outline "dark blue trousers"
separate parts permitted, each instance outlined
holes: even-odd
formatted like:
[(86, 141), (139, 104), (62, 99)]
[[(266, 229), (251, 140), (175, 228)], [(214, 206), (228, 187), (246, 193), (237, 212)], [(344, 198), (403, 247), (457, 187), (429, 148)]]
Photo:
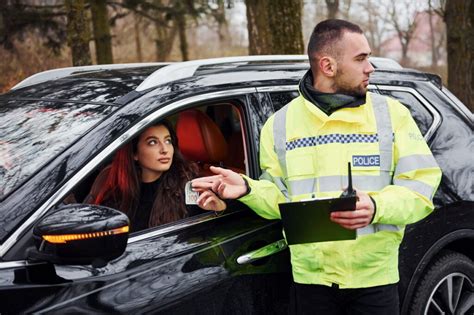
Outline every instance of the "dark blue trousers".
[(310, 285), (294, 283), (291, 289), (290, 304), (290, 314), (295, 314), (300, 315), (304, 314), (321, 315), (360, 315), (364, 314), (371, 315), (399, 315), (399, 301), (397, 284), (386, 285), (368, 288), (346, 289), (339, 289), (336, 284), (331, 287), (319, 285)]

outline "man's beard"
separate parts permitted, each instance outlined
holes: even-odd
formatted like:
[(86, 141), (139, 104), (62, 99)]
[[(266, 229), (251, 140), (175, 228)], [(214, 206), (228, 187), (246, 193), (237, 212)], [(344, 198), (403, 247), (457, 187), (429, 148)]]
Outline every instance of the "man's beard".
[(337, 86), (336, 89), (336, 93), (341, 94), (357, 97), (365, 97), (367, 90), (366, 88), (354, 87)]
[(341, 94), (343, 94), (356, 97), (365, 97), (365, 96), (367, 92), (367, 88), (365, 88), (359, 85), (360, 86), (352, 86), (348, 83), (341, 80), (341, 76), (342, 77), (344, 73), (341, 71), (341, 72), (337, 74), (334, 80), (334, 85), (336, 93)]

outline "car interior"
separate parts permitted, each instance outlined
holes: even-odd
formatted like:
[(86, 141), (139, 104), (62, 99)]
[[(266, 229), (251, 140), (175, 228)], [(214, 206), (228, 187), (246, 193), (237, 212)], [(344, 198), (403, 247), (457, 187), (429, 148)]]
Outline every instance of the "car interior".
[[(233, 110), (232, 105), (220, 105), (222, 106), (206, 108), (214, 115), (214, 119), (204, 112), (195, 108), (179, 112), (176, 122), (175, 128), (179, 142), (179, 148), (187, 160), (196, 162), (199, 167), (199, 175), (204, 176), (213, 175), (208, 168), (212, 165), (231, 169), (239, 173), (246, 173), (245, 168), (245, 161), (241, 129), (239, 122), (238, 130), (234, 127), (233, 118)], [(220, 126), (217, 122), (217, 115), (220, 115)]]

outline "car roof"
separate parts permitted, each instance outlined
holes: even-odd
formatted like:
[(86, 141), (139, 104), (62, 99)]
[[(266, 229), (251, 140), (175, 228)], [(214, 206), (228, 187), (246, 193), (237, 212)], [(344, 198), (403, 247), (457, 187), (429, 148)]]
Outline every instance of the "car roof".
[(26, 79), (26, 84), (22, 85), (19, 84), (6, 94), (0, 95), (0, 98), (5, 97), (17, 99), (54, 100), (66, 100), (76, 102), (81, 102), (105, 104), (109, 105), (114, 103), (117, 99), (136, 89), (137, 86), (147, 77), (164, 65), (147, 65), (131, 68), (124, 66), (123, 68), (90, 70), (78, 69), (79, 71), (69, 73), (63, 77), (48, 79), (39, 83)]
[[(113, 105), (118, 105), (124, 103), (117, 100), (131, 92), (137, 92), (141, 94), (159, 86), (172, 82), (193, 82), (193, 86), (209, 86), (242, 82), (251, 82), (265, 84), (264, 82), (280, 80), (284, 83), (298, 81), (303, 73), (309, 68), (309, 63), (306, 55), (273, 55), (269, 56), (250, 56), (215, 58), (173, 63), (156, 63), (120, 64), (62, 68), (39, 73), (20, 82), (8, 93), (3, 95), (18, 99), (32, 98), (46, 100), (69, 100), (75, 102), (82, 102)], [(374, 78), (385, 79), (393, 79), (393, 74), (397, 74), (401, 80), (404, 76), (411, 80), (433, 80), (441, 87), (441, 79), (435, 75), (431, 78), (424, 73), (404, 68), (392, 59), (375, 57), (371, 57), (370, 61), (377, 70)]]

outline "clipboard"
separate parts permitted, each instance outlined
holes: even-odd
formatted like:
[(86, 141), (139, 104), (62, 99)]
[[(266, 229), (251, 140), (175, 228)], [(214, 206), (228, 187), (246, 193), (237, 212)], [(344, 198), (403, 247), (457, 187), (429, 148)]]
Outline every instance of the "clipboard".
[(352, 181), (351, 166), (349, 161), (348, 166), (348, 186), (339, 198), (305, 200), (296, 202), (279, 203), (279, 208), (286, 239), (289, 245), (319, 242), (346, 240), (351, 240), (356, 239), (356, 230), (349, 230), (330, 220), (330, 212), (335, 211), (354, 210), (357, 200), (356, 193), (352, 186)]
[(356, 239), (356, 231), (346, 229), (330, 220), (330, 212), (334, 211), (351, 210), (355, 210), (356, 196), (348, 197), (291, 202), (279, 204), (280, 213), (286, 238), (289, 245), (318, 242), (345, 240), (351, 240)]

